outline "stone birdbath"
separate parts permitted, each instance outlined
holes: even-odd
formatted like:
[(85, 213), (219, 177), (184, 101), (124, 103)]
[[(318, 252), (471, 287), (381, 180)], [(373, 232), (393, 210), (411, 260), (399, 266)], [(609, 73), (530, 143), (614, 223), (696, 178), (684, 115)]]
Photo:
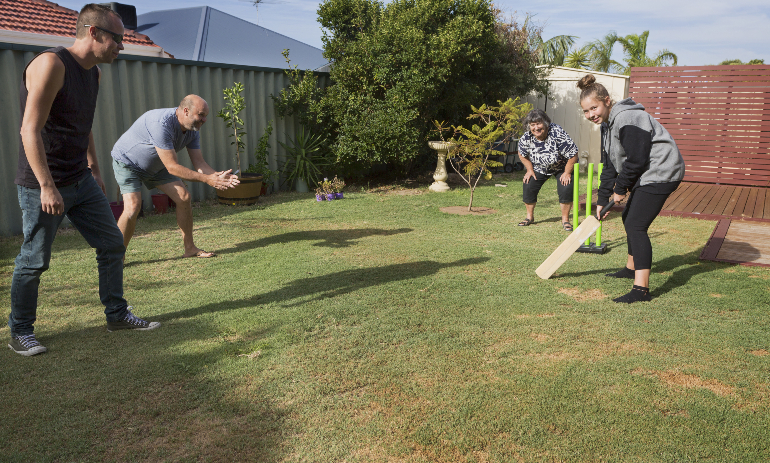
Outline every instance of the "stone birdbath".
[(450, 188), (446, 181), (448, 177), (446, 166), (446, 160), (448, 151), (454, 147), (452, 143), (440, 141), (429, 141), (428, 143), (430, 148), (437, 151), (438, 158), (437, 162), (437, 166), (433, 176), (434, 180), (434, 183), (430, 185), (429, 190), (437, 192), (445, 192), (450, 190)]

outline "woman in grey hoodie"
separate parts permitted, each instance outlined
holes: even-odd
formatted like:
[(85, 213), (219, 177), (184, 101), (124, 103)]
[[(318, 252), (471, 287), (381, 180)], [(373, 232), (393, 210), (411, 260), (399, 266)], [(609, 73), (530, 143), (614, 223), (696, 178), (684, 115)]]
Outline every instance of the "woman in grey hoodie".
[(622, 218), (627, 235), (628, 257), (626, 267), (606, 276), (634, 279), (634, 285), (629, 293), (613, 300), (628, 303), (650, 300), (649, 289), (649, 280), (652, 258), (652, 246), (647, 232), (653, 220), (657, 217), (670, 194), (677, 189), (684, 176), (685, 165), (676, 143), (666, 129), (655, 119), (645, 111), (643, 106), (629, 98), (613, 103), (604, 85), (596, 82), (594, 76), (588, 74), (577, 83), (581, 91), (580, 104), (587, 119), (601, 126), (603, 172), (600, 179), (596, 215), (609, 201), (610, 195), (619, 204), (630, 191)]

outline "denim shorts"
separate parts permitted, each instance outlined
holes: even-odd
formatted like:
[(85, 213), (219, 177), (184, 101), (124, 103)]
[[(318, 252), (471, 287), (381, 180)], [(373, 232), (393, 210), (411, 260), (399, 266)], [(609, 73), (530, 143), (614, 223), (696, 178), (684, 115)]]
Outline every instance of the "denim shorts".
[(116, 180), (122, 194), (127, 194), (140, 192), (143, 183), (149, 189), (153, 189), (160, 185), (181, 181), (178, 177), (171, 175), (165, 168), (154, 174), (149, 174), (134, 168), (119, 161), (113, 159), (113, 169)]

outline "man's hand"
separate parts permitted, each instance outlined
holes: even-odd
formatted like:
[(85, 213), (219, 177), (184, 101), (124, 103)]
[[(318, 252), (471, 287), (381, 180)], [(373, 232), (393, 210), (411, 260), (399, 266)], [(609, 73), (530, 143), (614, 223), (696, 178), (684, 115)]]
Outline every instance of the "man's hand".
[(63, 198), (56, 187), (41, 187), (40, 197), (42, 210), (46, 213), (52, 215), (62, 215), (64, 207)]
[(92, 174), (96, 182), (106, 196), (106, 188), (104, 183), (100, 175), (96, 173), (92, 172)]
[(527, 170), (523, 178), (523, 183), (528, 183), (529, 179), (532, 178), (536, 178), (535, 172), (532, 170)]
[(213, 174), (208, 175), (208, 179), (206, 183), (215, 188), (219, 190), (225, 190), (229, 188), (232, 188), (239, 184), (240, 182), (237, 176), (232, 174), (232, 169), (231, 170), (211, 173)]
[(560, 177), (559, 181), (563, 184), (562, 185), (566, 186), (570, 184), (572, 178), (571, 171), (565, 171)]

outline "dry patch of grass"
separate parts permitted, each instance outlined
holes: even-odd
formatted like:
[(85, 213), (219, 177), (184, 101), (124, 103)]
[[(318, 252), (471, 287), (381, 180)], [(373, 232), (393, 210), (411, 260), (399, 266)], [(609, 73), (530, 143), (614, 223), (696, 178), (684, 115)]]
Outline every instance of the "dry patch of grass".
[(427, 189), (421, 188), (402, 188), (397, 186), (391, 185), (386, 185), (384, 186), (376, 187), (369, 190), (367, 192), (379, 195), (385, 195), (408, 196), (421, 195), (425, 193)]
[(577, 288), (561, 288), (558, 292), (566, 295), (572, 298), (578, 302), (594, 301), (599, 300), (606, 299), (608, 296), (598, 289), (584, 290)]
[(764, 349), (758, 349), (760, 350), (755, 350), (748, 352), (751, 354), (757, 356), (765, 356), (770, 355), (770, 352)]
[(696, 375), (687, 374), (677, 370), (663, 371), (637, 369), (632, 371), (632, 374), (650, 377), (656, 377), (665, 384), (671, 387), (681, 387), (687, 389), (702, 388), (707, 389), (720, 396), (729, 396), (735, 394), (735, 388), (714, 379), (705, 380)]
[(484, 207), (473, 207), (470, 212), (466, 206), (450, 206), (448, 207), (443, 207), (439, 209), (442, 212), (450, 214), (463, 215), (476, 215), (474, 216), (493, 214), (498, 213), (495, 209)]
[(651, 353), (652, 351), (649, 347), (641, 345), (625, 342), (617, 342), (601, 343), (595, 343), (593, 350), (596, 354), (595, 358), (602, 358), (611, 355), (618, 355), (632, 353), (630, 354)]
[(526, 355), (529, 357), (539, 360), (559, 361), (574, 360), (580, 358), (573, 353), (567, 352), (551, 352), (549, 353), (530, 353)]

